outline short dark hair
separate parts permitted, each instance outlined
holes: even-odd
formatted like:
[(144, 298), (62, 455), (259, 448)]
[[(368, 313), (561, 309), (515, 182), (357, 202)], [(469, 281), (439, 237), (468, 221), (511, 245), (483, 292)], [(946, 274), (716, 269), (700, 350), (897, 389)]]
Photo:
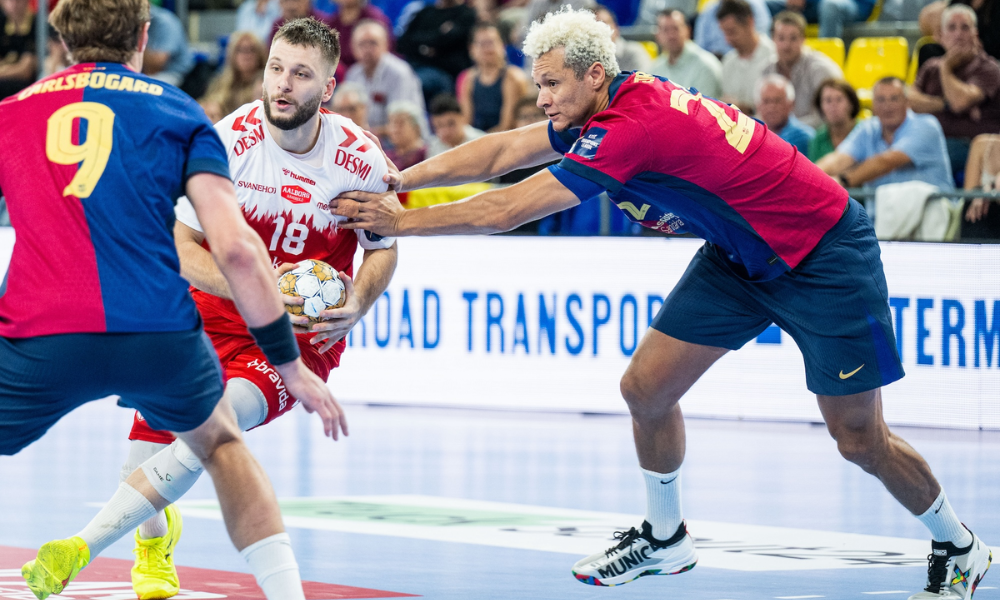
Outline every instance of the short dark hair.
[(837, 89), (847, 97), (851, 106), (851, 118), (855, 120), (860, 112), (861, 108), (859, 99), (853, 87), (845, 80), (836, 78), (829, 78), (821, 82), (814, 95), (813, 104), (817, 111), (822, 115), (822, 110), (821, 101), (823, 90), (827, 88)]
[(150, 21), (150, 9), (147, 0), (61, 0), (50, 16), (49, 22), (65, 42), (75, 63), (96, 62), (124, 63), (129, 61), (138, 49), (139, 38), (144, 25)]
[(341, 54), (339, 33), (328, 26), (312, 17), (293, 19), (285, 24), (273, 35), (272, 44), (280, 39), (293, 46), (318, 48), (326, 61), (330, 64), (332, 70), (336, 70)]
[(682, 18), (685, 25), (690, 26), (690, 22), (687, 16), (683, 13), (684, 12), (674, 8), (664, 9), (658, 12), (657, 17), (658, 18), (660, 17), (673, 18), (675, 14), (679, 14)]
[(501, 40), (505, 45), (507, 43), (503, 32), (502, 32), (497, 24), (486, 21), (479, 21), (475, 23), (470, 31), (468, 41), (470, 46), (474, 41), (476, 34), (482, 31), (489, 30), (495, 30), (501, 39)]
[(905, 88), (906, 84), (900, 77), (896, 76), (885, 76), (876, 81), (873, 85), (872, 89), (880, 85), (886, 84), (899, 85)]
[(733, 16), (737, 22), (745, 25), (754, 17), (752, 8), (746, 0), (721, 0), (716, 14), (716, 18), (719, 22), (728, 16)]
[(430, 104), (429, 111), (432, 116), (439, 116), (452, 113), (462, 114), (461, 106), (456, 98), (450, 94), (440, 94), (432, 99)]

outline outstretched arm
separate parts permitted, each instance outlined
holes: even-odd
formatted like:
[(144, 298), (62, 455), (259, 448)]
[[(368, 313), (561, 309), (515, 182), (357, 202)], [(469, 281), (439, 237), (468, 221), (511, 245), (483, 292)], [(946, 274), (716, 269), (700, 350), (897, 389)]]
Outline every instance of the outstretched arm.
[(331, 203), (331, 209), (335, 214), (349, 218), (340, 226), (351, 229), (363, 229), (384, 236), (418, 236), (472, 234), (489, 234), (510, 230), (522, 224), (577, 205), (581, 201), (548, 170), (544, 170), (519, 183), (508, 187), (486, 191), (458, 202), (411, 210), (404, 210), (393, 191), (380, 194), (361, 192), (350, 192), (342, 194)]
[(407, 169), (400, 174), (401, 182), (388, 181), (398, 191), (485, 181), (514, 170), (546, 163), (562, 157), (552, 147), (548, 139), (547, 121), (508, 131), (490, 134), (464, 144)]

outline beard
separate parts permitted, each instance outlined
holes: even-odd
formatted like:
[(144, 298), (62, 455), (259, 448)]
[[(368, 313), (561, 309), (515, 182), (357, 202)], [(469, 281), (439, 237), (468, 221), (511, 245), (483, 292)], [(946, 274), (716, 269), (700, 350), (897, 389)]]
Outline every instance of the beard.
[(322, 92), (306, 100), (304, 104), (298, 105), (296, 109), (292, 115), (286, 117), (271, 114), (271, 99), (267, 92), (263, 92), (264, 109), (266, 118), (271, 124), (280, 129), (287, 131), (293, 130), (301, 126), (306, 123), (317, 114), (322, 100)]

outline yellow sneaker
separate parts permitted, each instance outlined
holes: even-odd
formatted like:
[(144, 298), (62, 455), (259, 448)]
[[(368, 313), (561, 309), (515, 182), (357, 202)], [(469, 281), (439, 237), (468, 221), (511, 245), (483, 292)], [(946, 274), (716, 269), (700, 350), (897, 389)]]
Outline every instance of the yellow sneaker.
[(43, 600), (52, 594), (60, 594), (64, 589), (90, 561), (90, 552), (86, 542), (79, 537), (52, 541), (45, 544), (40, 548), (35, 559), (28, 562), (22, 568), (22, 576), (26, 581), (29, 588), (39, 600)]
[(179, 593), (179, 580), (173, 561), (174, 550), (180, 538), (182, 529), (182, 519), (179, 511), (174, 505), (170, 505), (164, 510), (168, 526), (168, 533), (160, 538), (142, 539), (137, 531), (135, 535), (136, 546), (133, 550), (136, 558), (131, 574), (133, 589), (139, 600), (161, 600), (173, 597)]

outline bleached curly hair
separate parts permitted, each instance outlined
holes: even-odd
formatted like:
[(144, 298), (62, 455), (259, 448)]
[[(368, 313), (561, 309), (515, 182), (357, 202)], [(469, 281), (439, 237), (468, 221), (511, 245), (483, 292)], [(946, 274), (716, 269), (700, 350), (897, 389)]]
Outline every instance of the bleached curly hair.
[(524, 53), (536, 60), (542, 55), (556, 48), (564, 48), (565, 56), (565, 65), (573, 70), (577, 79), (582, 79), (587, 70), (595, 63), (601, 63), (609, 79), (621, 72), (615, 54), (615, 45), (612, 39), (612, 31), (610, 27), (597, 19), (594, 13), (588, 9), (574, 10), (566, 4), (557, 12), (549, 13), (542, 19), (532, 23), (526, 36), (523, 49)]

